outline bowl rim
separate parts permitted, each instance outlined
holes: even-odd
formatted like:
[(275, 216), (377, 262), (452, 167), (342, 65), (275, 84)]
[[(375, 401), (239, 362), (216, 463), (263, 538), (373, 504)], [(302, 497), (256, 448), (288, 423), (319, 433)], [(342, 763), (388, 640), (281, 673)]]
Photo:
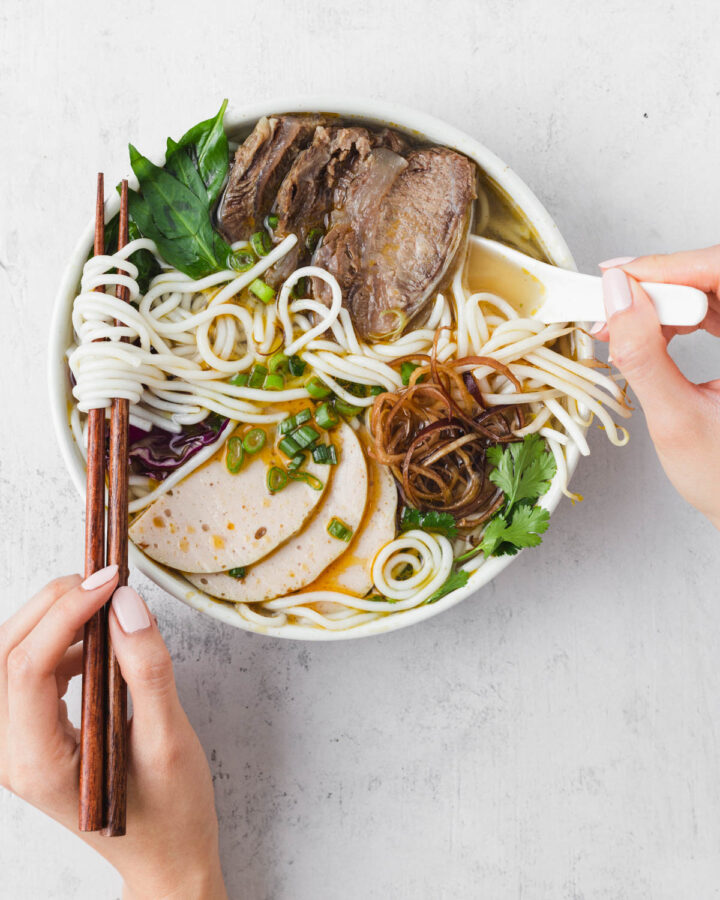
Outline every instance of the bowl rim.
[[(459, 129), (430, 114), (383, 100), (352, 98), (322, 94), (272, 98), (235, 108), (229, 106), (225, 118), (225, 130), (230, 134), (249, 128), (262, 116), (280, 112), (308, 112), (329, 111), (345, 118), (357, 118), (414, 132), (436, 143), (456, 149), (474, 160), (523, 212), (535, 229), (546, 252), (554, 264), (570, 269), (577, 269), (571, 253), (555, 222), (537, 197), (517, 174), (482, 143)], [(244, 619), (231, 604), (211, 598), (196, 589), (180, 575), (152, 560), (130, 541), (129, 562), (171, 595), (191, 607), (225, 623), (253, 633), (293, 640), (325, 641), (354, 639), (388, 633), (436, 616), (476, 593), (509, 566), (518, 556), (492, 557), (472, 574), (467, 584), (433, 604), (396, 613), (344, 630), (333, 631), (295, 624), (276, 627), (255, 624)], [(85, 464), (69, 424), (70, 401), (66, 363), (66, 351), (71, 339), (70, 317), (76, 289), (95, 232), (92, 219), (79, 239), (69, 259), (54, 300), (50, 328), (48, 355), (48, 382), (52, 420), (62, 456), (80, 496), (85, 498)], [(563, 495), (557, 477), (540, 503), (552, 513)], [(579, 452), (575, 444), (570, 444), (567, 456), (568, 481), (578, 464)], [(120, 205), (114, 193), (106, 203), (106, 216), (114, 215)], [(581, 357), (592, 356), (592, 340), (583, 337), (580, 347)], [(165, 155), (161, 151), (153, 157), (161, 165)]]

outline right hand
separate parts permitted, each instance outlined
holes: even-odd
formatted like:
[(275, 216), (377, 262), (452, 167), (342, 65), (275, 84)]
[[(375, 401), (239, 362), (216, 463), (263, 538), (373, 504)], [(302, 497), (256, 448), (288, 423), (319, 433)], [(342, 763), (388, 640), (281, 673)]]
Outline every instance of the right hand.
[(720, 379), (698, 384), (691, 383), (678, 368), (667, 352), (667, 343), (675, 334), (691, 332), (696, 328), (661, 328), (652, 301), (637, 282), (642, 281), (690, 285), (708, 294), (708, 315), (698, 327), (720, 337), (720, 245), (705, 249), (601, 263), (607, 326), (594, 331), (594, 337), (609, 339), (609, 348), (613, 363), (627, 379), (642, 406), (659, 459), (668, 477), (683, 498), (708, 517), (716, 527), (720, 529)]
[[(218, 829), (210, 771), (202, 748), (182, 708), (176, 691), (171, 660), (156, 624), (140, 597), (130, 588), (117, 589), (117, 566), (96, 573), (83, 583), (79, 575), (66, 576), (51, 582), (0, 627), (0, 783), (70, 829), (105, 857), (124, 877), (126, 898), (226, 898), (218, 854)], [(133, 701), (134, 712), (129, 731), (127, 835), (110, 838), (77, 830), (79, 757), (78, 732), (69, 721), (63, 697), (70, 679), (82, 670), (82, 626), (113, 595), (109, 621), (111, 640)]]

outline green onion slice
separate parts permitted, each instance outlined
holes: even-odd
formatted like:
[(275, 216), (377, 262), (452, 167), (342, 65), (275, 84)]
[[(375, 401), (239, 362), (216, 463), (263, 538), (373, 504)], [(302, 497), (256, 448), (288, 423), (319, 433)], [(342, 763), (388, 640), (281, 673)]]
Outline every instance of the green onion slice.
[(232, 385), (244, 387), (248, 385), (250, 377), (248, 373), (238, 373), (231, 378), (229, 383)]
[(273, 230), (278, 226), (279, 221), (279, 217), (275, 214), (270, 214), (266, 216), (264, 224), (266, 228)]
[(301, 446), (295, 441), (293, 437), (286, 436), (279, 442), (278, 447), (284, 454), (290, 458), (294, 457), (301, 450)]
[(322, 402), (315, 411), (315, 420), (318, 426), (326, 430), (333, 428), (339, 423), (339, 418), (332, 404), (328, 402)]
[(240, 567), (236, 567), (228, 570), (228, 575), (234, 578), (239, 579), (243, 579), (246, 575), (247, 572), (246, 567), (242, 566)]
[(271, 357), (268, 363), (268, 368), (271, 373), (275, 373), (279, 370), (282, 371), (287, 368), (288, 358), (284, 353), (278, 352)]
[(304, 372), (307, 364), (298, 356), (293, 355), (288, 359), (288, 367), (291, 375), (295, 377), (301, 376)]
[(246, 452), (251, 455), (260, 451), (264, 446), (266, 442), (266, 432), (261, 428), (253, 428), (244, 435), (242, 443), (245, 451)]
[(336, 398), (335, 405), (336, 410), (342, 415), (348, 418), (351, 418), (358, 415), (362, 412), (362, 408), (348, 403), (339, 398)]
[(268, 470), (267, 477), (267, 486), (270, 493), (273, 494), (283, 489), (288, 484), (288, 473), (283, 469), (277, 466), (273, 466)]
[(291, 459), (287, 466), (288, 472), (292, 473), (298, 470), (302, 466), (306, 459), (306, 454), (303, 452), (299, 452)]
[(232, 253), (229, 258), (230, 267), (235, 271), (242, 272), (248, 271), (254, 265), (256, 258), (252, 251), (245, 249), (241, 249)]
[(253, 233), (250, 238), (250, 242), (253, 249), (258, 256), (261, 257), (267, 256), (271, 249), (271, 244), (269, 236), (265, 230)]
[(234, 474), (238, 472), (242, 466), (244, 458), (244, 453), (243, 442), (240, 437), (234, 436), (228, 439), (226, 457), (226, 466), (229, 471)]
[(328, 533), (333, 537), (349, 543), (354, 531), (339, 519), (334, 516), (330, 521), (327, 527)]
[(302, 481), (309, 485), (312, 489), (320, 491), (324, 485), (320, 479), (310, 473), (303, 471), (292, 471), (288, 473), (290, 478), (297, 481)]
[(330, 396), (332, 393), (331, 389), (324, 384), (319, 378), (313, 376), (306, 382), (305, 387), (312, 398), (317, 399), (324, 399)]
[(305, 449), (311, 447), (319, 439), (320, 435), (315, 429), (308, 425), (301, 425), (293, 434), (294, 441), (298, 444), (301, 449)]
[(279, 373), (270, 373), (264, 378), (263, 388), (266, 390), (283, 390), (285, 386), (283, 375)]
[(269, 304), (273, 302), (276, 293), (273, 288), (261, 279), (258, 278), (251, 282), (248, 289), (252, 293), (265, 304)]
[(258, 389), (262, 388), (266, 377), (268, 373), (267, 367), (257, 364), (252, 367), (249, 376), (249, 381), (248, 383), (249, 387)]

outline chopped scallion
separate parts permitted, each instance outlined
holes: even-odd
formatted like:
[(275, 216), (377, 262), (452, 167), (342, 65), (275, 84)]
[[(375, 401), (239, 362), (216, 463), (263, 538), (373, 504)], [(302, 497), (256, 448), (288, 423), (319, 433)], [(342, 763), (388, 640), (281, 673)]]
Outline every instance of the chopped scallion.
[(242, 579), (245, 577), (247, 572), (246, 567), (242, 566), (233, 568), (228, 571), (228, 575), (234, 578), (238, 579)]
[(248, 373), (238, 373), (231, 378), (229, 384), (236, 386), (244, 387), (248, 385), (250, 377)]
[(226, 457), (226, 467), (232, 474), (236, 474), (242, 466), (244, 459), (244, 451), (242, 438), (234, 436), (228, 439)]
[(385, 388), (379, 385), (371, 386), (370, 391), (371, 396), (378, 396), (386, 392)]
[(248, 271), (254, 265), (256, 258), (252, 251), (245, 249), (241, 249), (232, 253), (229, 258), (230, 267), (234, 270), (240, 272)]
[(268, 372), (266, 367), (260, 364), (255, 364), (251, 370), (249, 376), (248, 386), (251, 388), (259, 389), (263, 387), (264, 382)]
[(301, 376), (304, 372), (307, 364), (298, 356), (293, 355), (288, 359), (288, 366), (290, 374), (295, 377)]
[(277, 372), (278, 370), (283, 371), (287, 366), (288, 358), (283, 352), (278, 352), (269, 359), (268, 366), (270, 372), (273, 373)]
[(323, 399), (329, 397), (332, 393), (331, 389), (324, 384), (319, 378), (313, 376), (306, 382), (305, 387), (312, 398), (317, 399)]
[(315, 420), (318, 426), (326, 430), (331, 429), (339, 423), (339, 418), (332, 404), (326, 401), (319, 405), (315, 412)]
[(301, 425), (293, 434), (293, 439), (301, 449), (306, 449), (312, 446), (319, 438), (319, 434), (315, 429), (308, 425)]
[(298, 412), (294, 418), (297, 427), (304, 424), (312, 419), (312, 413), (310, 409), (306, 407)]
[(279, 220), (278, 216), (274, 214), (269, 214), (271, 215), (266, 216), (265, 222), (265, 226), (270, 229), (274, 230), (278, 225)]
[(302, 466), (306, 459), (306, 454), (303, 452), (299, 452), (291, 459), (287, 466), (288, 472), (291, 473), (296, 471)]
[(271, 494), (275, 493), (283, 489), (288, 484), (288, 472), (277, 466), (273, 466), (268, 470), (267, 479), (267, 485), (268, 489)]
[(354, 531), (339, 519), (334, 516), (330, 521), (327, 527), (328, 533), (333, 537), (349, 543)]
[(260, 451), (266, 443), (266, 432), (261, 428), (253, 428), (247, 432), (243, 438), (243, 447), (246, 452), (251, 455)]
[(283, 375), (279, 373), (270, 373), (264, 378), (263, 388), (266, 390), (283, 390), (285, 386)]
[(348, 403), (339, 398), (336, 398), (335, 403), (335, 408), (340, 414), (348, 418), (356, 416), (362, 412), (362, 408)]
[(250, 240), (251, 245), (257, 256), (262, 257), (267, 256), (271, 249), (271, 244), (269, 236), (265, 230), (255, 232), (251, 235)]
[(259, 278), (250, 283), (248, 290), (252, 293), (265, 304), (270, 304), (275, 299), (275, 290), (261, 279)]
[(291, 436), (286, 436), (278, 444), (279, 449), (287, 456), (291, 458), (295, 456), (301, 449), (301, 447)]
[(320, 479), (310, 473), (303, 471), (293, 471), (289, 473), (289, 477), (293, 480), (306, 482), (313, 490), (321, 491), (324, 485)]

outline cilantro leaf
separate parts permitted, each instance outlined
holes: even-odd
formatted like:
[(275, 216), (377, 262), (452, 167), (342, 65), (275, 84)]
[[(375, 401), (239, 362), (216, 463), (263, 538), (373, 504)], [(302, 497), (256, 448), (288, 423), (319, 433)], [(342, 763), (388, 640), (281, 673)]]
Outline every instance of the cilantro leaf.
[(542, 541), (540, 535), (547, 530), (549, 523), (549, 512), (545, 509), (536, 506), (522, 505), (516, 508), (508, 518), (503, 514), (499, 514), (492, 518), (486, 527), (480, 546), (486, 556), (497, 555), (514, 555), (520, 548), (536, 546)]
[(400, 524), (401, 530), (405, 531), (417, 528), (427, 531), (440, 533), (451, 539), (455, 538), (457, 534), (457, 527), (455, 519), (450, 513), (432, 510), (424, 512), (407, 506), (403, 511), (402, 519)]
[(466, 585), (469, 579), (469, 574), (463, 570), (458, 570), (450, 575), (443, 585), (430, 596), (424, 603), (429, 604), (434, 603), (451, 592)]
[(505, 509), (509, 510), (520, 501), (529, 501), (534, 502), (549, 489), (551, 481), (557, 471), (554, 456), (547, 449), (544, 441), (539, 435), (533, 434), (525, 437), (522, 442), (512, 443), (504, 447), (496, 446), (487, 450), (487, 458), (495, 467), (489, 476), (490, 480), (502, 490), (506, 497)]

